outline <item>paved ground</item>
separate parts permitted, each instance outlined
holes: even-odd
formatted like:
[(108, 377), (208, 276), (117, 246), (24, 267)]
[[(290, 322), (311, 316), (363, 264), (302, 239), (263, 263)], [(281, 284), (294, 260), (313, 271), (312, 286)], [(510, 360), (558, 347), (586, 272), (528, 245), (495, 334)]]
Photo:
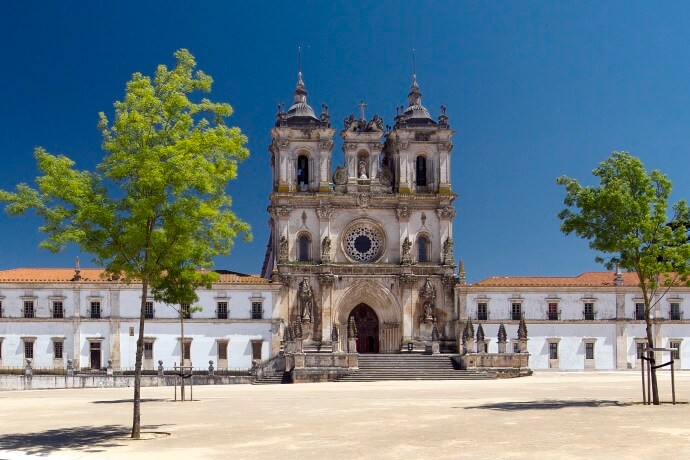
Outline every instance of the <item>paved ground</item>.
[[(0, 393), (0, 459), (33, 457), (154, 459), (229, 458), (507, 458), (690, 458), (690, 405), (640, 406), (639, 374), (631, 372), (614, 373), (538, 373), (532, 377), (511, 380), (475, 381), (347, 383), (258, 386), (242, 385), (195, 388), (195, 402), (171, 403), (172, 388), (143, 388), (143, 422), (149, 432), (167, 432), (171, 435), (137, 442), (126, 438), (131, 418), (131, 389), (54, 390)], [(690, 400), (690, 373), (684, 371), (677, 376), (677, 395), (682, 402)], [(670, 400), (670, 375), (661, 373), (662, 399)]]

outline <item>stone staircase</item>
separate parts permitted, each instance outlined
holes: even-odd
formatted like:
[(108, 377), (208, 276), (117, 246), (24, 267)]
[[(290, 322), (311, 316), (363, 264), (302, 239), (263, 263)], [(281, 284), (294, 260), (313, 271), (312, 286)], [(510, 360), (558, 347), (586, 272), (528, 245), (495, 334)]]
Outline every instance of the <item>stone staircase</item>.
[(446, 355), (432, 355), (410, 354), (400, 353), (402, 354), (359, 354), (359, 370), (341, 377), (337, 381), (346, 382), (383, 381), (390, 380), (487, 380), (496, 378), (495, 373), (483, 371), (461, 370), (456, 368), (450, 356)]
[(286, 372), (280, 371), (275, 371), (271, 373), (265, 373), (260, 377), (254, 380), (252, 384), (260, 385), (273, 384), (286, 384), (291, 383), (290, 375)]

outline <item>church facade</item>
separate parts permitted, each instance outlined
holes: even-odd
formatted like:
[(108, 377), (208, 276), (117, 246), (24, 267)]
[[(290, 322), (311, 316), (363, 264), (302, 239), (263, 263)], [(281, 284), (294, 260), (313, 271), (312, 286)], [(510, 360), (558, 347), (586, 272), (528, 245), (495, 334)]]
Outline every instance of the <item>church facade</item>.
[(452, 231), (454, 193), (451, 188), (450, 169), (453, 133), (443, 112), (435, 121), (421, 102), (421, 95), (416, 79), (412, 83), (406, 108), (399, 108), (393, 127), (384, 128), (381, 117), (365, 118), (363, 107), (359, 116), (350, 115), (339, 134), (343, 141), (344, 164), (333, 169), (332, 155), (335, 134), (326, 105), (318, 118), (307, 102), (307, 92), (300, 73), (294, 95), (294, 103), (287, 111), (279, 110), (270, 146), (273, 189), (270, 197), (271, 237), (263, 275), (283, 284), (284, 291), (278, 314), (289, 323), (300, 323), (306, 349), (317, 351), (346, 350), (347, 326), (354, 319), (358, 333), (357, 352), (398, 353), (411, 342), (416, 350), (430, 341), (433, 333), (448, 339), (443, 348), (454, 348), (453, 286), (455, 282)]

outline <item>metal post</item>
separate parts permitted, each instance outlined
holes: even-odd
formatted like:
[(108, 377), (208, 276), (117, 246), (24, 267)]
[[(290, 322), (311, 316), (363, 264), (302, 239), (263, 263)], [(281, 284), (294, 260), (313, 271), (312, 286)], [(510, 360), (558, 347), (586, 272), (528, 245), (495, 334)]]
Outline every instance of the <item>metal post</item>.
[(193, 366), (191, 362), (190, 363), (190, 401), (193, 401)]
[[(174, 378), (174, 401), (177, 401), (177, 376), (175, 373)], [(173, 367), (174, 371), (177, 371), (177, 366), (175, 361)]]
[(642, 377), (642, 386), (643, 404), (646, 405), (647, 403), (646, 393), (645, 382), (645, 362), (643, 353), (640, 357), (641, 379)]
[(670, 351), (671, 359), (671, 373), (672, 393), (672, 404), (674, 405), (676, 404), (675, 391), (674, 367), (674, 351)]
[[(647, 405), (652, 404), (652, 367), (654, 364), (654, 360), (652, 357), (652, 352), (648, 348), (647, 353), (647, 359), (650, 361), (647, 361)], [(649, 345), (646, 346), (649, 347)]]

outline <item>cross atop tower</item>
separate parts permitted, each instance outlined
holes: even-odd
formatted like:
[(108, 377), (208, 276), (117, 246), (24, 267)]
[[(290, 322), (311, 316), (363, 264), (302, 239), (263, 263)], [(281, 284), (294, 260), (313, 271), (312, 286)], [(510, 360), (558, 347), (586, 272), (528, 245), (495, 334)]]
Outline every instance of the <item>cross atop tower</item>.
[(365, 109), (367, 106), (367, 104), (362, 100), (359, 105), (360, 111), (360, 117), (361, 121), (366, 121), (365, 114)]

